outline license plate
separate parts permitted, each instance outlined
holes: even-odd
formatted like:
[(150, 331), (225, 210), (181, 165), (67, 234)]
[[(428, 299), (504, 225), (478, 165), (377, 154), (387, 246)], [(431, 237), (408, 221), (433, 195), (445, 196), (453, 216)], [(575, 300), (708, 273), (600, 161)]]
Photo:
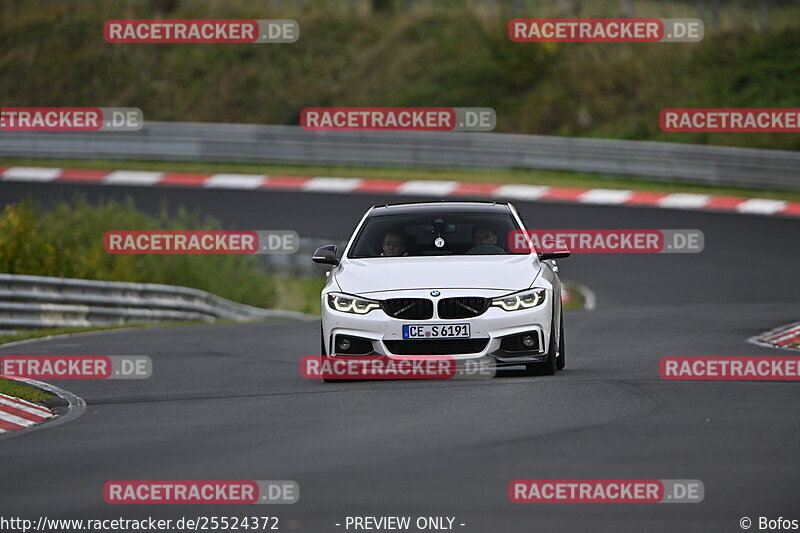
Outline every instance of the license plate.
[(403, 339), (427, 339), (450, 338), (470, 338), (470, 325), (465, 323), (463, 324), (450, 324), (428, 325), (403, 325)]

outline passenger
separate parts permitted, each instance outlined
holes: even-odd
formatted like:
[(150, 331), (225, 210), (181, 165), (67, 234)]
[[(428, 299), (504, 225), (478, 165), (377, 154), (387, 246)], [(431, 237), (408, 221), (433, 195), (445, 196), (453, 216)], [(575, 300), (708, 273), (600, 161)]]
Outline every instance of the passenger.
[(472, 241), (474, 246), (485, 244), (497, 245), (498, 237), (496, 233), (490, 228), (481, 226), (476, 226), (473, 230), (472, 237)]

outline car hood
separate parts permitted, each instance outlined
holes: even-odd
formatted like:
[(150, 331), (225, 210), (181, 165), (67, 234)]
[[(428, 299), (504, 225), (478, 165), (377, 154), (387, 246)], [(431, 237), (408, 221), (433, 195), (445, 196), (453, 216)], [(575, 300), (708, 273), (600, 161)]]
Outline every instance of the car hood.
[(449, 256), (380, 258), (344, 260), (334, 272), (334, 279), (343, 292), (358, 294), (393, 290), (465, 288), (495, 289), (513, 291), (528, 288), (538, 274), (540, 267), (533, 257), (528, 255), (494, 256), (457, 257)]

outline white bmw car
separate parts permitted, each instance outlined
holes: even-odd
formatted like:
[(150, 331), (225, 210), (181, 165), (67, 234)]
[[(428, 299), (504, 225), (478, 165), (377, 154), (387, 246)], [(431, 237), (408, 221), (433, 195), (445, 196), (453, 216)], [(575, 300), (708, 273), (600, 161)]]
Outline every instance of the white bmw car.
[(550, 253), (537, 253), (529, 244), (518, 251), (509, 240), (526, 227), (516, 209), (509, 203), (469, 202), (430, 202), (375, 206), (367, 211), (341, 254), (334, 245), (320, 247), (313, 256), (314, 262), (333, 265), (322, 293), (321, 355), (449, 356), (457, 360), (477, 360), (498, 367), (523, 365), (528, 374), (552, 374), (565, 367), (563, 316), (561, 306), (561, 285), (554, 259), (569, 256), (566, 250)]

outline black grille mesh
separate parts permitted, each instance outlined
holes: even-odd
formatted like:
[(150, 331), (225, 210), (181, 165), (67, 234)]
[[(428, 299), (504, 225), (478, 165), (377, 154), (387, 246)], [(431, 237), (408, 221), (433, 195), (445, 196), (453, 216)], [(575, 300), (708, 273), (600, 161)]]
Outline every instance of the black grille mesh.
[(416, 320), (423, 320), (432, 318), (433, 314), (433, 304), (431, 300), (425, 299), (403, 298), (398, 298), (394, 299), (388, 299), (381, 302), (382, 309), (390, 316), (399, 319)]
[(483, 314), (489, 306), (489, 299), (480, 297), (455, 297), (442, 299), (438, 304), (438, 314), (440, 318), (447, 319), (457, 319), (474, 317)]

